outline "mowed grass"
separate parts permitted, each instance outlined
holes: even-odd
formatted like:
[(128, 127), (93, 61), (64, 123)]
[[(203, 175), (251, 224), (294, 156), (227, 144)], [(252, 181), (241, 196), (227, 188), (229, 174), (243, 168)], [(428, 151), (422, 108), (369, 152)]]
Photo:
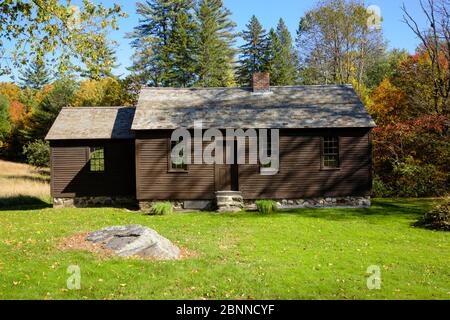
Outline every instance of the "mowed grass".
[[(431, 200), (375, 200), (371, 209), (345, 209), (293, 210), (264, 215), (253, 213), (219, 214), (207, 213), (176, 213), (163, 216), (151, 216), (119, 209), (64, 209), (14, 210), (0, 211), (0, 299), (450, 299), (450, 233), (427, 230), (412, 226), (431, 204)], [(178, 261), (162, 262), (100, 257), (88, 252), (60, 250), (57, 245), (66, 237), (110, 225), (140, 224), (153, 228), (180, 246), (196, 254), (192, 257)], [(69, 275), (66, 269), (71, 265), (79, 265), (81, 273), (81, 290), (68, 290), (66, 285)], [(373, 265), (379, 266), (381, 273), (381, 290), (367, 289), (367, 268)]]
[(24, 164), (0, 160), (0, 206), (29, 205), (42, 207), (51, 202), (50, 193), (50, 174), (48, 169), (38, 169), (28, 165)]

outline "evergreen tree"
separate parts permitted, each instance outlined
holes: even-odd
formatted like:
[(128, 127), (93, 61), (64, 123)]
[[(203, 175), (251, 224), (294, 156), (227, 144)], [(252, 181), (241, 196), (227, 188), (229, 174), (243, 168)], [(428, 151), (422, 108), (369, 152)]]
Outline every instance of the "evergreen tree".
[(266, 55), (266, 63), (265, 67), (266, 71), (270, 73), (270, 78), (271, 84), (276, 85), (278, 77), (278, 72), (277, 68), (279, 64), (279, 60), (281, 48), (281, 44), (279, 39), (277, 33), (274, 28), (271, 28), (268, 34), (267, 46)]
[(30, 64), (25, 70), (21, 71), (21, 77), (18, 78), (22, 81), (22, 86), (32, 88), (38, 90), (42, 89), (42, 87), (50, 82), (51, 80), (50, 74), (46, 67), (45, 62), (43, 59), (36, 57)]
[(234, 29), (236, 25), (230, 18), (231, 13), (228, 9), (224, 7), (222, 0), (201, 0), (197, 12), (197, 18), (199, 26), (198, 39), (198, 50), (197, 55), (198, 71), (197, 69), (199, 79), (197, 85), (204, 87), (216, 87), (229, 86), (234, 83), (234, 72), (233, 68), (235, 49), (232, 47), (235, 41)]
[(129, 69), (147, 84), (153, 86), (188, 86), (194, 81), (195, 57), (195, 42), (197, 27), (194, 17), (194, 0), (148, 0), (144, 3), (137, 3), (137, 13), (141, 16), (140, 23), (129, 36), (133, 39), (131, 44), (136, 50), (133, 61), (133, 66)]
[(165, 55), (169, 58), (166, 67), (166, 82), (169, 86), (180, 87), (187, 87), (193, 85), (195, 79), (196, 63), (195, 59), (196, 47), (196, 37), (197, 25), (191, 12), (189, 12), (190, 7), (186, 7), (185, 10), (182, 9), (174, 15), (174, 19), (168, 45), (164, 48), (166, 52)]
[(277, 32), (271, 31), (269, 39), (269, 46), (271, 49), (271, 69), (271, 85), (292, 85), (296, 83), (298, 71), (298, 58), (293, 43), (292, 37), (283, 19), (280, 19), (276, 31)]
[(139, 20), (139, 25), (134, 28), (134, 32), (128, 36), (134, 40), (130, 43), (136, 50), (133, 56), (133, 64), (130, 69), (138, 80), (143, 83), (152, 86), (158, 87), (163, 85), (164, 67), (168, 60), (164, 53), (163, 48), (167, 45), (169, 37), (169, 19), (169, 1), (163, 0), (151, 0), (144, 3), (140, 2), (136, 3), (137, 8), (137, 12), (141, 17)]
[(24, 139), (28, 141), (39, 140), (43, 140), (48, 132), (51, 126), (62, 108), (69, 106), (72, 104), (74, 97), (74, 93), (77, 87), (75, 82), (73, 80), (65, 79), (54, 82), (54, 88), (37, 107), (32, 113), (30, 118), (22, 132)]
[(250, 22), (246, 27), (248, 28), (242, 32), (242, 37), (246, 44), (240, 47), (241, 51), (238, 72), (239, 82), (243, 85), (249, 85), (251, 82), (253, 73), (257, 72), (266, 71), (267, 65), (267, 36), (266, 32), (256, 17), (257, 16), (252, 16)]

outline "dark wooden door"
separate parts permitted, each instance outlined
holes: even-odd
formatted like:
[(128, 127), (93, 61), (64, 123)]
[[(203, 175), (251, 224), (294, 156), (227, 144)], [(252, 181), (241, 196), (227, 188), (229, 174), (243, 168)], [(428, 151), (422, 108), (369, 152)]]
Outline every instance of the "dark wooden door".
[[(215, 164), (215, 191), (238, 191), (238, 166), (235, 164)], [(224, 163), (226, 158), (226, 147), (224, 144)], [(236, 158), (235, 161), (236, 164)]]
[(215, 165), (215, 185), (216, 191), (231, 191), (232, 189), (232, 174), (231, 165)]

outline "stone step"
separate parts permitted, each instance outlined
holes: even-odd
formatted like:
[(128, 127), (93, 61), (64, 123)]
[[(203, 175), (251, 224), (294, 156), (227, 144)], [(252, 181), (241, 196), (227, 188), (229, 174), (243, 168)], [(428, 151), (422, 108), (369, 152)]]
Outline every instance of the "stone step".
[(241, 196), (242, 198), (242, 192), (238, 191), (217, 191), (216, 194), (217, 197), (222, 196), (230, 196), (228, 197), (235, 196)]
[(216, 199), (217, 203), (230, 202), (243, 202), (243, 200), (242, 196), (217, 196)]

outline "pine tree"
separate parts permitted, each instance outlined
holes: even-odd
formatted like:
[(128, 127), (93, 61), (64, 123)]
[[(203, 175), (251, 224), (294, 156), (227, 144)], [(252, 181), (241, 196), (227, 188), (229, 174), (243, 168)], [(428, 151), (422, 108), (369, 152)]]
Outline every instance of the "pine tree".
[(249, 85), (251, 82), (252, 74), (256, 72), (266, 71), (267, 65), (267, 36), (266, 32), (256, 17), (257, 16), (252, 16), (250, 22), (246, 27), (248, 28), (242, 32), (242, 37), (246, 44), (240, 47), (241, 51), (238, 73), (239, 81), (242, 85)]
[(53, 83), (53, 88), (52, 90), (33, 111), (30, 118), (21, 133), (26, 141), (32, 141), (38, 139), (44, 139), (54, 121), (62, 108), (69, 106), (72, 104), (74, 97), (74, 93), (77, 88), (77, 85), (75, 81), (68, 79), (61, 79)]
[(154, 0), (143, 2), (136, 2), (137, 10), (137, 14), (141, 16), (139, 20), (139, 25), (135, 27), (133, 32), (128, 35), (132, 39), (131, 46), (136, 49), (133, 58), (133, 64), (130, 70), (138, 81), (144, 84), (157, 87), (163, 85), (162, 80), (164, 71), (162, 65), (168, 60), (163, 55), (163, 47), (167, 45), (169, 25), (169, 18), (167, 1), (161, 0)]
[(293, 43), (292, 37), (283, 19), (280, 19), (275, 32), (271, 31), (269, 39), (269, 46), (272, 52), (271, 58), (271, 85), (291, 85), (296, 84), (298, 71), (298, 58)]
[(129, 36), (133, 39), (131, 44), (136, 50), (131, 71), (149, 85), (154, 86), (184, 86), (191, 85), (194, 80), (195, 58), (195, 36), (197, 28), (194, 17), (194, 0), (148, 0), (144, 3), (137, 3), (137, 13), (141, 16), (140, 23)]
[(166, 82), (169, 86), (180, 87), (187, 87), (193, 85), (195, 78), (196, 65), (195, 60), (195, 55), (197, 47), (195, 33), (196, 35), (197, 25), (191, 12), (189, 12), (192, 7), (182, 7), (179, 12), (174, 13), (172, 28), (168, 44), (165, 48), (165, 55), (169, 58), (166, 67)]
[(281, 48), (281, 44), (279, 39), (277, 33), (274, 28), (271, 28), (268, 34), (267, 47), (266, 56), (265, 61), (266, 59), (266, 65), (265, 67), (266, 71), (270, 73), (270, 80), (272, 85), (275, 85), (278, 81), (278, 72), (279, 60)]
[(232, 47), (235, 41), (235, 36), (234, 29), (236, 25), (230, 18), (231, 13), (228, 9), (224, 7), (222, 0), (202, 0), (197, 10), (197, 18), (199, 26), (198, 39), (198, 50), (197, 55), (198, 71), (197, 69), (199, 79), (197, 85), (204, 87), (217, 87), (228, 86), (234, 83), (234, 72), (233, 67), (235, 51)]
[(21, 74), (22, 76), (18, 78), (21, 80), (23, 86), (31, 88), (38, 90), (42, 89), (42, 87), (50, 82), (51, 80), (50, 74), (46, 67), (45, 62), (43, 59), (37, 57), (33, 59), (29, 66), (22, 71)]

